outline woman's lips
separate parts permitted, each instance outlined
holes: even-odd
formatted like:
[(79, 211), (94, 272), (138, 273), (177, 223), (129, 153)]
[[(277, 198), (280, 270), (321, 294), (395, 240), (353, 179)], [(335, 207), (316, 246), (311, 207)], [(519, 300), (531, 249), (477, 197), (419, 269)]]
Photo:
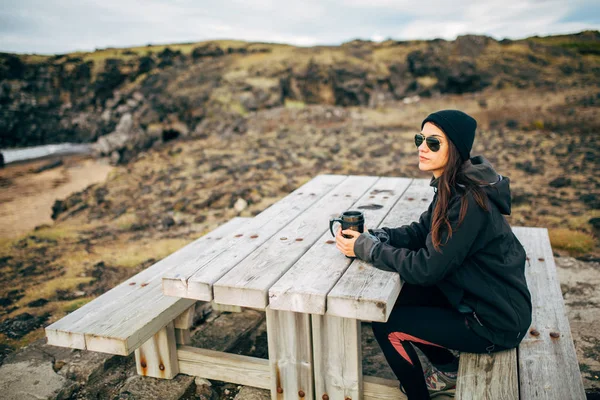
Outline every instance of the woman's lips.
[(425, 161), (428, 160), (428, 159), (422, 156), (419, 156), (419, 160), (421, 161)]

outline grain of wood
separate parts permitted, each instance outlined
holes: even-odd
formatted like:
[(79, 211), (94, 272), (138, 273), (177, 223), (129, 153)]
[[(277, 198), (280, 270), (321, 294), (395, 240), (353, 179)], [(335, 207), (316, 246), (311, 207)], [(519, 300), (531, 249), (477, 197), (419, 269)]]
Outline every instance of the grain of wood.
[(221, 277), (242, 260), (313, 204), (348, 177), (340, 175), (319, 175), (257, 215), (246, 225), (241, 229), (228, 235), (222, 236), (218, 244), (214, 247), (198, 253), (180, 265), (171, 273), (165, 274), (163, 281), (163, 291), (166, 295), (209, 301), (213, 299), (212, 285)]
[(175, 318), (174, 323), (174, 327), (177, 329), (189, 329), (193, 325), (193, 321), (195, 316), (196, 303), (194, 301), (194, 304), (186, 309), (185, 311)]
[(243, 309), (239, 306), (228, 305), (217, 303), (213, 301), (212, 306), (213, 310), (217, 311), (226, 312), (241, 312)]
[[(86, 336), (96, 344), (91, 348), (112, 354), (128, 355), (194, 302), (189, 300), (163, 296), (160, 286), (163, 273), (174, 267), (200, 249), (211, 245), (210, 235), (223, 235), (238, 228), (248, 221), (248, 218), (235, 218), (217, 228), (213, 232), (202, 237), (134, 276), (56, 322), (45, 328), (48, 344), (65, 347), (89, 349)], [(112, 333), (102, 332), (99, 325), (106, 324), (109, 317), (116, 331)], [(149, 283), (143, 287), (141, 283)], [(172, 319), (165, 321), (164, 317)], [(101, 336), (105, 333), (110, 336)]]
[[(368, 321), (386, 322), (400, 291), (401, 283), (399, 276), (396, 272), (381, 271), (365, 261), (355, 260), (345, 272), (327, 296), (327, 314)], [(414, 179), (399, 200), (380, 225), (382, 227), (398, 227), (418, 220), (420, 215), (428, 208), (433, 196), (433, 190), (429, 185), (429, 180), (423, 179)]]
[[(526, 250), (528, 259), (525, 269), (526, 279), (532, 296), (533, 316), (530, 331), (534, 329), (538, 332), (537, 337), (528, 332), (518, 348), (519, 377), (520, 399), (556, 399), (565, 400), (586, 398), (563, 298), (556, 272), (556, 268), (547, 229), (541, 228), (514, 227), (513, 231)], [(551, 333), (557, 333), (559, 337), (553, 338)]]
[(392, 380), (369, 376), (364, 376), (363, 381), (364, 387), (363, 400), (405, 400), (407, 397), (399, 389), (399, 385), (397, 380)]
[(361, 326), (360, 321), (325, 315), (312, 315), (312, 330), (315, 388), (316, 398), (322, 398), (326, 395), (333, 399), (349, 399), (359, 400), (363, 398), (362, 358), (361, 343)]
[(191, 334), (189, 329), (180, 329), (176, 328), (175, 330), (175, 334), (176, 344), (179, 345), (190, 345), (191, 343)]
[[(325, 314), (327, 294), (346, 270), (352, 261), (346, 257), (336, 248), (334, 239), (328, 230), (316, 242), (269, 290), (269, 306), (274, 309), (319, 314)], [(363, 211), (365, 218), (365, 229), (377, 227), (392, 208), (409, 185), (412, 180), (404, 178), (381, 178), (356, 202), (349, 209)], [(381, 208), (372, 209), (364, 208), (373, 205)]]
[(483, 354), (461, 353), (457, 383), (456, 394), (456, 398), (462, 400), (515, 400), (519, 399), (518, 384), (517, 358), (516, 349), (511, 350), (503, 351), (491, 355)]
[[(270, 368), (271, 398), (281, 400), (299, 399), (299, 397), (314, 398), (313, 375), (313, 359), (310, 320), (310, 316), (306, 314), (273, 310), (267, 307), (266, 312), (268, 349)], [(305, 396), (299, 396), (300, 391)]]
[(364, 176), (351, 176), (284, 227), (261, 246), (232, 269), (214, 284), (213, 288), (215, 301), (225, 304), (254, 307), (266, 307), (268, 303), (268, 290), (292, 265), (310, 249), (313, 245), (329, 228), (328, 222), (331, 216), (339, 215), (340, 211), (344, 211), (366, 192), (379, 178)]
[(136, 369), (139, 375), (165, 379), (171, 379), (179, 373), (179, 367), (177, 359), (174, 326), (171, 321), (164, 328), (160, 329), (157, 333), (141, 346), (135, 350)]
[(254, 357), (245, 356), (186, 346), (179, 346), (177, 350), (177, 356), (179, 363), (181, 373), (194, 376), (198, 376), (203, 378), (223, 381), (265, 389), (270, 389), (271, 381), (271, 372), (268, 360)]

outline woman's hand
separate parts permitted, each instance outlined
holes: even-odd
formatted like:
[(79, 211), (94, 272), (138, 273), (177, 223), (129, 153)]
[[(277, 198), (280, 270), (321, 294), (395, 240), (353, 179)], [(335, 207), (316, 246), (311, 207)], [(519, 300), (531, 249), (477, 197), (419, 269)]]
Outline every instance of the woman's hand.
[[(353, 230), (342, 230), (340, 226), (336, 235), (336, 246), (341, 252), (347, 256), (352, 257), (356, 257), (354, 250), (354, 244), (357, 239), (361, 233)], [(342, 236), (342, 234), (349, 235), (353, 237), (348, 239), (347, 239)]]

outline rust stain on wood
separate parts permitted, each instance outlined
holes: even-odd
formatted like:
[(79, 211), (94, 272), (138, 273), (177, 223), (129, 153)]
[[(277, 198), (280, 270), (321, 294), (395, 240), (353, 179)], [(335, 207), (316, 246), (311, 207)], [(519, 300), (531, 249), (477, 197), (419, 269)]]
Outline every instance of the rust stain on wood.
[(536, 336), (536, 337), (540, 335), (539, 331), (535, 330), (537, 329), (532, 329), (531, 328), (530, 333), (532, 336)]

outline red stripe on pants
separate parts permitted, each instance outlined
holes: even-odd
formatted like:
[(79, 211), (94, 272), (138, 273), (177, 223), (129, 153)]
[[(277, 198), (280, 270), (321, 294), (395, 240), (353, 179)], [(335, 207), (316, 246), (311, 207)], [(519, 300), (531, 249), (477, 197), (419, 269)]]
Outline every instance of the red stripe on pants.
[(405, 333), (399, 332), (393, 332), (388, 335), (388, 339), (399, 354), (412, 365), (414, 365), (402, 344), (403, 341), (407, 341), (429, 345), (443, 348), (443, 346), (438, 345), (413, 336)]

